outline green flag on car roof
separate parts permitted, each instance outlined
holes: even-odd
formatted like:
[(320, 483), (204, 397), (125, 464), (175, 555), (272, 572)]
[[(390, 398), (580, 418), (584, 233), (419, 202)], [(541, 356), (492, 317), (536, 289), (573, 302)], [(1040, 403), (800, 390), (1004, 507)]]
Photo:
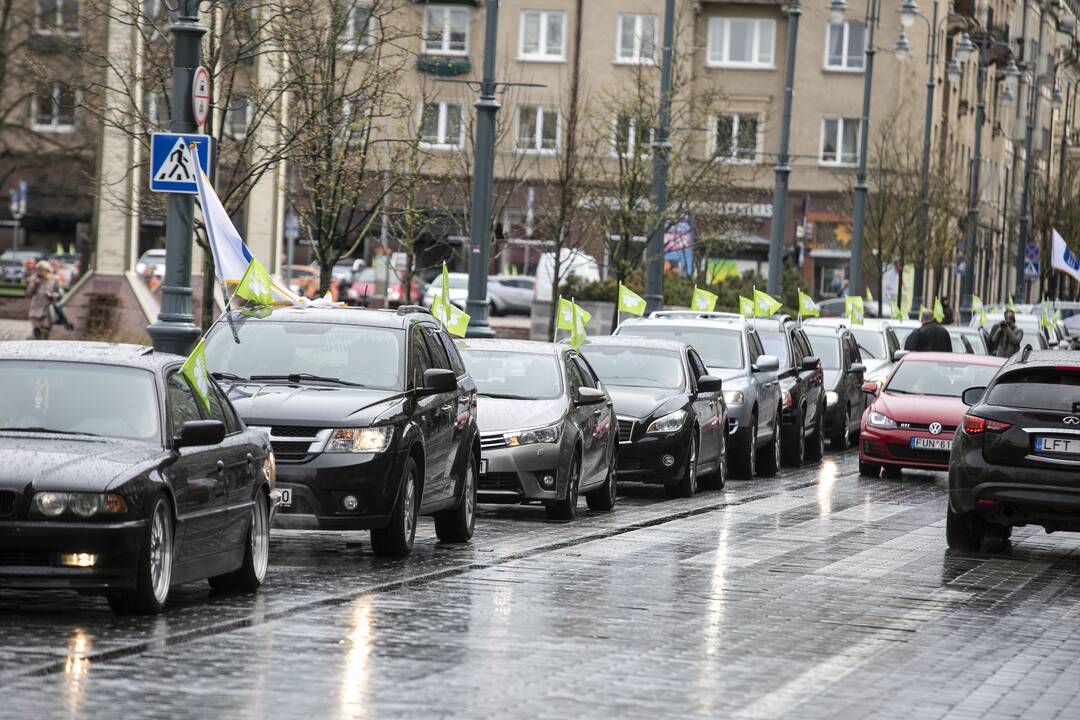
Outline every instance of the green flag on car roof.
[(209, 394), (210, 390), (210, 379), (207, 369), (204, 348), (204, 343), (201, 339), (181, 367), (181, 372), (189, 381), (194, 391), (207, 412), (210, 412)]
[(244, 274), (234, 292), (235, 296), (246, 299), (260, 306), (272, 305), (274, 301), (271, 289), (271, 279), (264, 267), (256, 258), (252, 257)]
[(707, 312), (712, 312), (715, 308), (718, 299), (717, 295), (709, 291), (695, 287), (693, 293), (691, 301), (691, 309), (696, 311)]
[(799, 314), (804, 317), (820, 317), (820, 309), (811, 296), (798, 289)]
[(618, 297), (618, 311), (640, 316), (644, 314), (646, 307), (646, 303), (645, 299), (635, 293), (624, 285), (620, 283)]

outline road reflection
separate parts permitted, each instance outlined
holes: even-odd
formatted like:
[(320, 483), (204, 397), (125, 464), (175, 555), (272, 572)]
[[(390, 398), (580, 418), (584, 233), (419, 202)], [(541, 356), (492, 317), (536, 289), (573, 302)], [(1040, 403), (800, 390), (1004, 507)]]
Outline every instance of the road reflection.
[(373, 645), (372, 617), (373, 613), (371, 596), (363, 595), (354, 602), (350, 612), (349, 627), (345, 642), (347, 648), (341, 680), (339, 717), (346, 719), (359, 718), (367, 715), (368, 688), (370, 667), (369, 662)]
[(72, 632), (67, 645), (67, 653), (64, 666), (64, 687), (65, 705), (68, 711), (68, 716), (73, 718), (80, 716), (85, 700), (87, 677), (90, 667), (90, 661), (87, 657), (92, 650), (92, 636), (80, 627), (75, 627)]
[(817, 486), (817, 499), (820, 516), (826, 516), (832, 514), (832, 504), (838, 478), (838, 467), (835, 461), (831, 459), (826, 459), (821, 462)]

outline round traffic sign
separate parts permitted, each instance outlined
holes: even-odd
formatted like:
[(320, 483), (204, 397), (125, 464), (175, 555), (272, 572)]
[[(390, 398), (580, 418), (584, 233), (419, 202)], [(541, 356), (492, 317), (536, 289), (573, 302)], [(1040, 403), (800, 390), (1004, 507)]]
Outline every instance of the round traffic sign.
[(207, 68), (200, 66), (194, 71), (192, 86), (192, 93), (193, 111), (195, 123), (200, 127), (204, 125), (208, 117), (210, 104), (210, 80)]

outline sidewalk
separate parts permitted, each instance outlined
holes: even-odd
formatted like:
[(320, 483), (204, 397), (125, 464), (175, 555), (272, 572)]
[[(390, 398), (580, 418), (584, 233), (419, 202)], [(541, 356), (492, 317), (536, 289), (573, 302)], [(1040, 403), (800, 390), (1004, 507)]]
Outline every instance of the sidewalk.
[(22, 320), (0, 319), (0, 341), (17, 340), (26, 340), (31, 334), (31, 329), (28, 321)]

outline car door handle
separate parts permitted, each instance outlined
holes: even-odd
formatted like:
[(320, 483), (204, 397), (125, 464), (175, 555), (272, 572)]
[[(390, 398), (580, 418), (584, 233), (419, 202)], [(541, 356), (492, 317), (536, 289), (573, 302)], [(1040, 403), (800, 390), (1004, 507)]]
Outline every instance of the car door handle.
[(453, 410), (453, 405), (451, 404), (446, 404), (442, 406), (441, 405), (441, 410), (445, 412), (449, 412)]

